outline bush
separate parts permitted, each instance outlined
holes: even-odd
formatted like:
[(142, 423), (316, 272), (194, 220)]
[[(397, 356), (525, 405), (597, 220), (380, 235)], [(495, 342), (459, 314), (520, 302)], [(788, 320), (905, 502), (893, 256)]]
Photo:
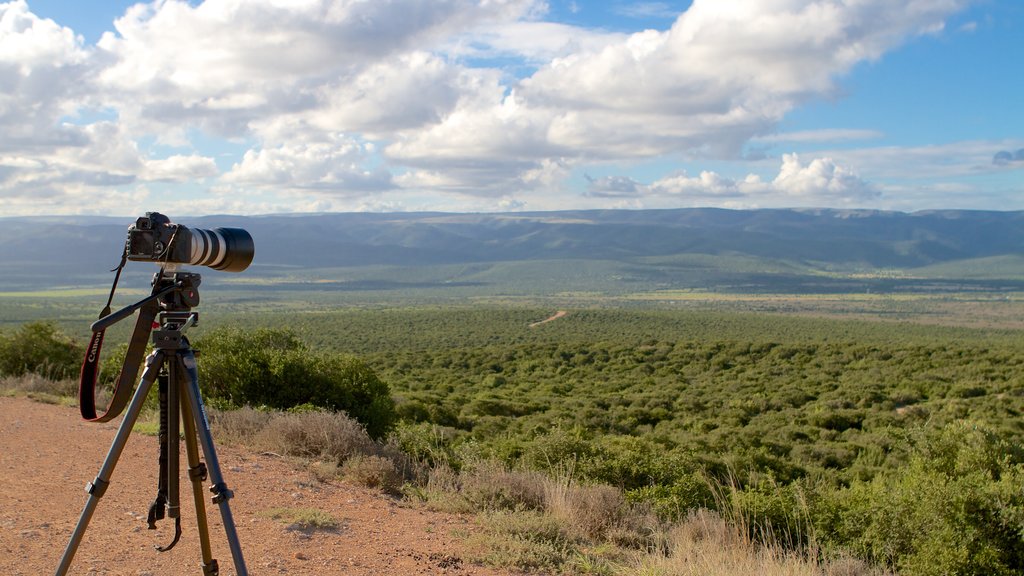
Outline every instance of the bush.
[(940, 430), (922, 434), (912, 441), (911, 461), (905, 468), (880, 474), (869, 482), (858, 482), (845, 489), (828, 495), (814, 507), (818, 534), (824, 544), (849, 547), (853, 552), (893, 568), (907, 576), (938, 574), (1019, 574), (1024, 564), (1024, 491), (1024, 466), (1014, 462), (1014, 448), (990, 431), (963, 423), (953, 423)]
[(341, 467), (341, 475), (354, 482), (372, 488), (379, 488), (388, 492), (397, 493), (405, 480), (392, 459), (383, 456), (371, 455), (355, 455), (345, 461)]
[(304, 411), (300, 412), (274, 414), (256, 434), (255, 443), (280, 454), (329, 461), (340, 464), (353, 456), (376, 453), (376, 446), (366, 433), (361, 425), (344, 414), (320, 411), (314, 412)]
[(83, 349), (67, 336), (60, 332), (53, 322), (29, 322), (12, 334), (0, 334), (0, 376), (21, 376), (27, 374), (35, 374), (52, 379), (65, 379), (77, 377), (82, 363)]
[(344, 411), (364, 425), (368, 434), (375, 439), (383, 438), (397, 420), (394, 402), (389, 389), (366, 364), (354, 358), (311, 351), (289, 331), (264, 329), (245, 331), (233, 329), (221, 329), (210, 333), (197, 342), (195, 347), (203, 353), (199, 366), (201, 383), (206, 394), (213, 399), (225, 401), (234, 406), (263, 406), (284, 410), (304, 404), (336, 411)]
[(628, 502), (646, 504), (650, 505), (659, 518), (672, 521), (678, 521), (687, 517), (692, 511), (704, 508), (714, 508), (716, 503), (714, 493), (708, 480), (699, 473), (684, 473), (677, 478), (674, 483), (669, 485), (655, 484), (631, 490), (626, 493)]
[(545, 497), (544, 477), (536, 471), (520, 470), (510, 470), (500, 463), (489, 461), (478, 462), (460, 474), (460, 493), (477, 510), (538, 510), (543, 508)]

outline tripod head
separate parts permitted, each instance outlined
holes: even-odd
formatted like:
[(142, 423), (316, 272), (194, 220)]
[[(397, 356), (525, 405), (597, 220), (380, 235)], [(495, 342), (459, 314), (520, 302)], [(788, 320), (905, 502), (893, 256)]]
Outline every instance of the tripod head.
[(162, 310), (175, 312), (180, 311), (187, 311), (199, 304), (200, 299), (198, 291), (198, 287), (201, 282), (201, 276), (196, 273), (160, 271), (154, 275), (152, 282), (152, 294), (146, 298), (112, 313), (102, 317), (91, 325), (92, 332), (99, 333), (116, 323), (131, 315), (137, 310), (155, 304)]
[[(172, 347), (181, 344), (181, 330), (196, 323), (199, 314), (190, 312), (200, 301), (198, 289), (202, 277), (196, 273), (162, 270), (153, 275), (151, 296), (104, 316), (91, 325), (93, 336), (87, 351), (80, 376), (79, 399), (80, 408), (83, 418), (89, 421), (107, 421), (117, 416), (127, 403), (132, 385), (140, 367), (157, 315), (161, 314), (161, 325), (165, 324), (164, 320), (174, 314), (178, 315), (177, 336), (167, 342), (167, 330), (161, 330), (154, 344)], [(105, 330), (114, 324), (132, 315), (136, 310), (140, 311), (114, 390), (114, 396), (105, 414), (97, 416), (95, 409), (95, 388), (99, 370), (99, 353)]]

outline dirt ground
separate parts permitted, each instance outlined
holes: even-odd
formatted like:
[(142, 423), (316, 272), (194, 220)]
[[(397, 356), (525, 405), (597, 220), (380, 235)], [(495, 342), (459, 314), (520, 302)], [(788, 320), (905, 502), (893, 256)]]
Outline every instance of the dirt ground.
[[(249, 574), (388, 575), (448, 574), (461, 576), (510, 574), (470, 564), (461, 557), (463, 539), (476, 529), (470, 518), (421, 510), (376, 491), (339, 482), (323, 483), (287, 459), (216, 444), (225, 482), (235, 495), (230, 504)], [(86, 501), (85, 484), (95, 478), (116, 432), (116, 423), (94, 424), (81, 421), (76, 408), (45, 404), (22, 398), (0, 397), (0, 574), (7, 576), (54, 574)], [(163, 554), (153, 547), (169, 543), (173, 536), (173, 520), (164, 519), (153, 532), (146, 529), (146, 515), (156, 492), (157, 438), (133, 433), (111, 477), (111, 487), (100, 500), (68, 574), (148, 576), (202, 574), (191, 486), (184, 476), (181, 481), (183, 536), (175, 548)], [(304, 531), (270, 517), (268, 512), (277, 509), (316, 509), (337, 519), (337, 529)], [(218, 508), (206, 500), (213, 551), (222, 575), (236, 575)], [(188, 468), (183, 453), (181, 469)]]

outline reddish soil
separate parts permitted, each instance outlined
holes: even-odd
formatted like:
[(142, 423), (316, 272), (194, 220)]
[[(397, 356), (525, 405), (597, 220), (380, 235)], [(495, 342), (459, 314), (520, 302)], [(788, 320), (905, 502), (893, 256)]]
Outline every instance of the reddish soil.
[[(249, 574), (383, 575), (398, 574), (500, 575), (509, 573), (470, 564), (462, 558), (462, 538), (476, 530), (471, 518), (427, 511), (388, 497), (380, 492), (339, 482), (319, 482), (297, 463), (272, 455), (259, 455), (233, 446), (216, 445), (226, 485), (236, 493), (230, 504)], [(7, 576), (54, 574), (87, 499), (83, 486), (95, 478), (113, 439), (117, 425), (83, 423), (75, 408), (44, 404), (21, 398), (0, 397), (0, 574)], [(173, 520), (164, 519), (153, 532), (146, 529), (146, 514), (156, 492), (157, 442), (154, 437), (133, 433), (112, 475), (110, 488), (98, 505), (68, 574), (151, 576), (201, 574), (199, 545), (190, 485), (185, 477), (181, 484), (183, 537), (174, 549), (161, 554), (152, 547), (169, 543), (173, 535)], [(283, 508), (320, 510), (338, 521), (338, 529), (302, 531), (267, 516), (268, 511)], [(235, 575), (218, 507), (206, 501), (214, 557), (219, 561), (221, 575)], [(188, 467), (182, 453), (182, 469)]]

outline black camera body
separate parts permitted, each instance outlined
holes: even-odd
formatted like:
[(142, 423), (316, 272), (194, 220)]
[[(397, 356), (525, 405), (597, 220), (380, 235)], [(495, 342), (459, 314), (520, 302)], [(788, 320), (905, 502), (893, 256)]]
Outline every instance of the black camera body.
[(200, 265), (231, 272), (240, 272), (246, 269), (253, 259), (254, 245), (252, 237), (246, 230), (238, 228), (218, 228), (211, 230), (196, 228), (189, 229), (183, 225), (172, 223), (168, 217), (158, 212), (148, 212), (129, 227), (126, 242), (126, 255), (129, 260), (163, 263)]

